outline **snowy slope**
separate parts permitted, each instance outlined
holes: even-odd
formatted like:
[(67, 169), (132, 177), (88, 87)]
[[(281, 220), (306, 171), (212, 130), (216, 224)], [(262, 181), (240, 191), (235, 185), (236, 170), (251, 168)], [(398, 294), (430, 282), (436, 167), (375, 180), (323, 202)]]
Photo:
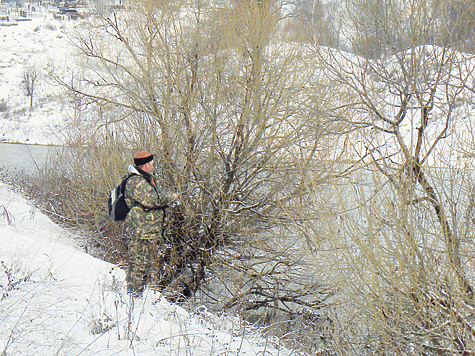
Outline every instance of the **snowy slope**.
[[(50, 74), (52, 68), (63, 65), (68, 52), (67, 35), (68, 27), (75, 26), (73, 22), (54, 20), (52, 13), (45, 8), (40, 8), (37, 12), (33, 13), (30, 21), (19, 21), (15, 26), (4, 26), (0, 20), (0, 141), (7, 142), (24, 142), (42, 144), (56, 144), (60, 142), (58, 135), (68, 115), (57, 95), (60, 89), (55, 84)], [(23, 82), (24, 75), (28, 70), (32, 70), (38, 75), (34, 85), (33, 108), (30, 112), (30, 98), (26, 96), (25, 84)]]
[(257, 330), (233, 317), (211, 315), (203, 307), (191, 312), (177, 305), (170, 304), (158, 294), (148, 289), (143, 298), (133, 301), (125, 294), (124, 272), (115, 266), (94, 258), (80, 251), (75, 245), (73, 237), (53, 223), (39, 211), (10, 190), (6, 185), (0, 183), (0, 330), (0, 353), (5, 350), (7, 355), (208, 355), (289, 355), (296, 354), (278, 345), (278, 339), (268, 340), (259, 335)]

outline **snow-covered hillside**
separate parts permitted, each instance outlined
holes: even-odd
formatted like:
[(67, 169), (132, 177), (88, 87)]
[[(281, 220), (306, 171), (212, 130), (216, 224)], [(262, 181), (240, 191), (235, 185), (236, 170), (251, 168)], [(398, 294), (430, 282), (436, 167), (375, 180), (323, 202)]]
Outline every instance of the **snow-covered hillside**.
[[(68, 29), (75, 25), (72, 21), (56, 21), (48, 8), (40, 8), (32, 14), (31, 19), (15, 22), (11, 21), (15, 16), (14, 12), (9, 15), (10, 21), (0, 21), (0, 141), (7, 142), (22, 142), (42, 144), (56, 144), (60, 142), (58, 135), (67, 117), (67, 113), (60, 99), (56, 96), (59, 90), (49, 75), (53, 68), (62, 65), (68, 52), (67, 35)], [(33, 107), (30, 112), (30, 98), (26, 96), (24, 76), (29, 71), (38, 75), (34, 85), (33, 100)]]
[(253, 328), (234, 317), (213, 315), (201, 307), (191, 311), (169, 303), (157, 293), (147, 290), (143, 298), (132, 300), (125, 294), (124, 272), (115, 266), (94, 258), (76, 248), (73, 236), (57, 226), (39, 211), (10, 190), (6, 185), (0, 183), (0, 329), (0, 353), (7, 355), (263, 355), (287, 355), (296, 354), (280, 346), (277, 339), (265, 339)]

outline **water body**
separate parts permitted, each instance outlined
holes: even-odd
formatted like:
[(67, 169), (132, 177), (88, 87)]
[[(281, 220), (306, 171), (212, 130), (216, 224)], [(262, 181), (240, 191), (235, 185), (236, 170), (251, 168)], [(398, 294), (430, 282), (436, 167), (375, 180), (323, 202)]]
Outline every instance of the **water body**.
[(12, 178), (20, 175), (33, 176), (39, 173), (40, 171), (56, 152), (57, 152), (62, 148), (53, 146), (34, 145), (5, 143), (0, 143), (0, 172)]

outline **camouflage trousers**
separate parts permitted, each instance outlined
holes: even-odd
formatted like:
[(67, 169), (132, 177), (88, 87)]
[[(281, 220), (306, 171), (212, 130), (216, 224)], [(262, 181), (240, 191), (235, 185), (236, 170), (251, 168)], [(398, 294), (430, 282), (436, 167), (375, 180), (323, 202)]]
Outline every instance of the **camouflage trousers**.
[(127, 240), (128, 260), (129, 258), (128, 269), (126, 279), (128, 293), (141, 293), (146, 285), (151, 279), (157, 264), (157, 241), (150, 239), (134, 239), (132, 240)]

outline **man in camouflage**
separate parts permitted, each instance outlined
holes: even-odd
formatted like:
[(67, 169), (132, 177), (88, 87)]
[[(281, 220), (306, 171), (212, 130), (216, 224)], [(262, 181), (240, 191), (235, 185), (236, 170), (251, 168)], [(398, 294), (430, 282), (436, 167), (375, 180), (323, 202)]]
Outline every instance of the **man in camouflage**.
[(161, 238), (164, 227), (164, 209), (179, 198), (177, 194), (164, 194), (157, 185), (151, 173), (153, 169), (153, 155), (143, 150), (134, 156), (135, 166), (129, 165), (129, 175), (125, 188), (125, 199), (130, 210), (125, 219), (122, 235), (127, 245), (129, 261), (128, 270), (126, 278), (128, 293), (140, 297), (150, 277), (153, 262), (157, 259), (157, 253), (163, 242)]

